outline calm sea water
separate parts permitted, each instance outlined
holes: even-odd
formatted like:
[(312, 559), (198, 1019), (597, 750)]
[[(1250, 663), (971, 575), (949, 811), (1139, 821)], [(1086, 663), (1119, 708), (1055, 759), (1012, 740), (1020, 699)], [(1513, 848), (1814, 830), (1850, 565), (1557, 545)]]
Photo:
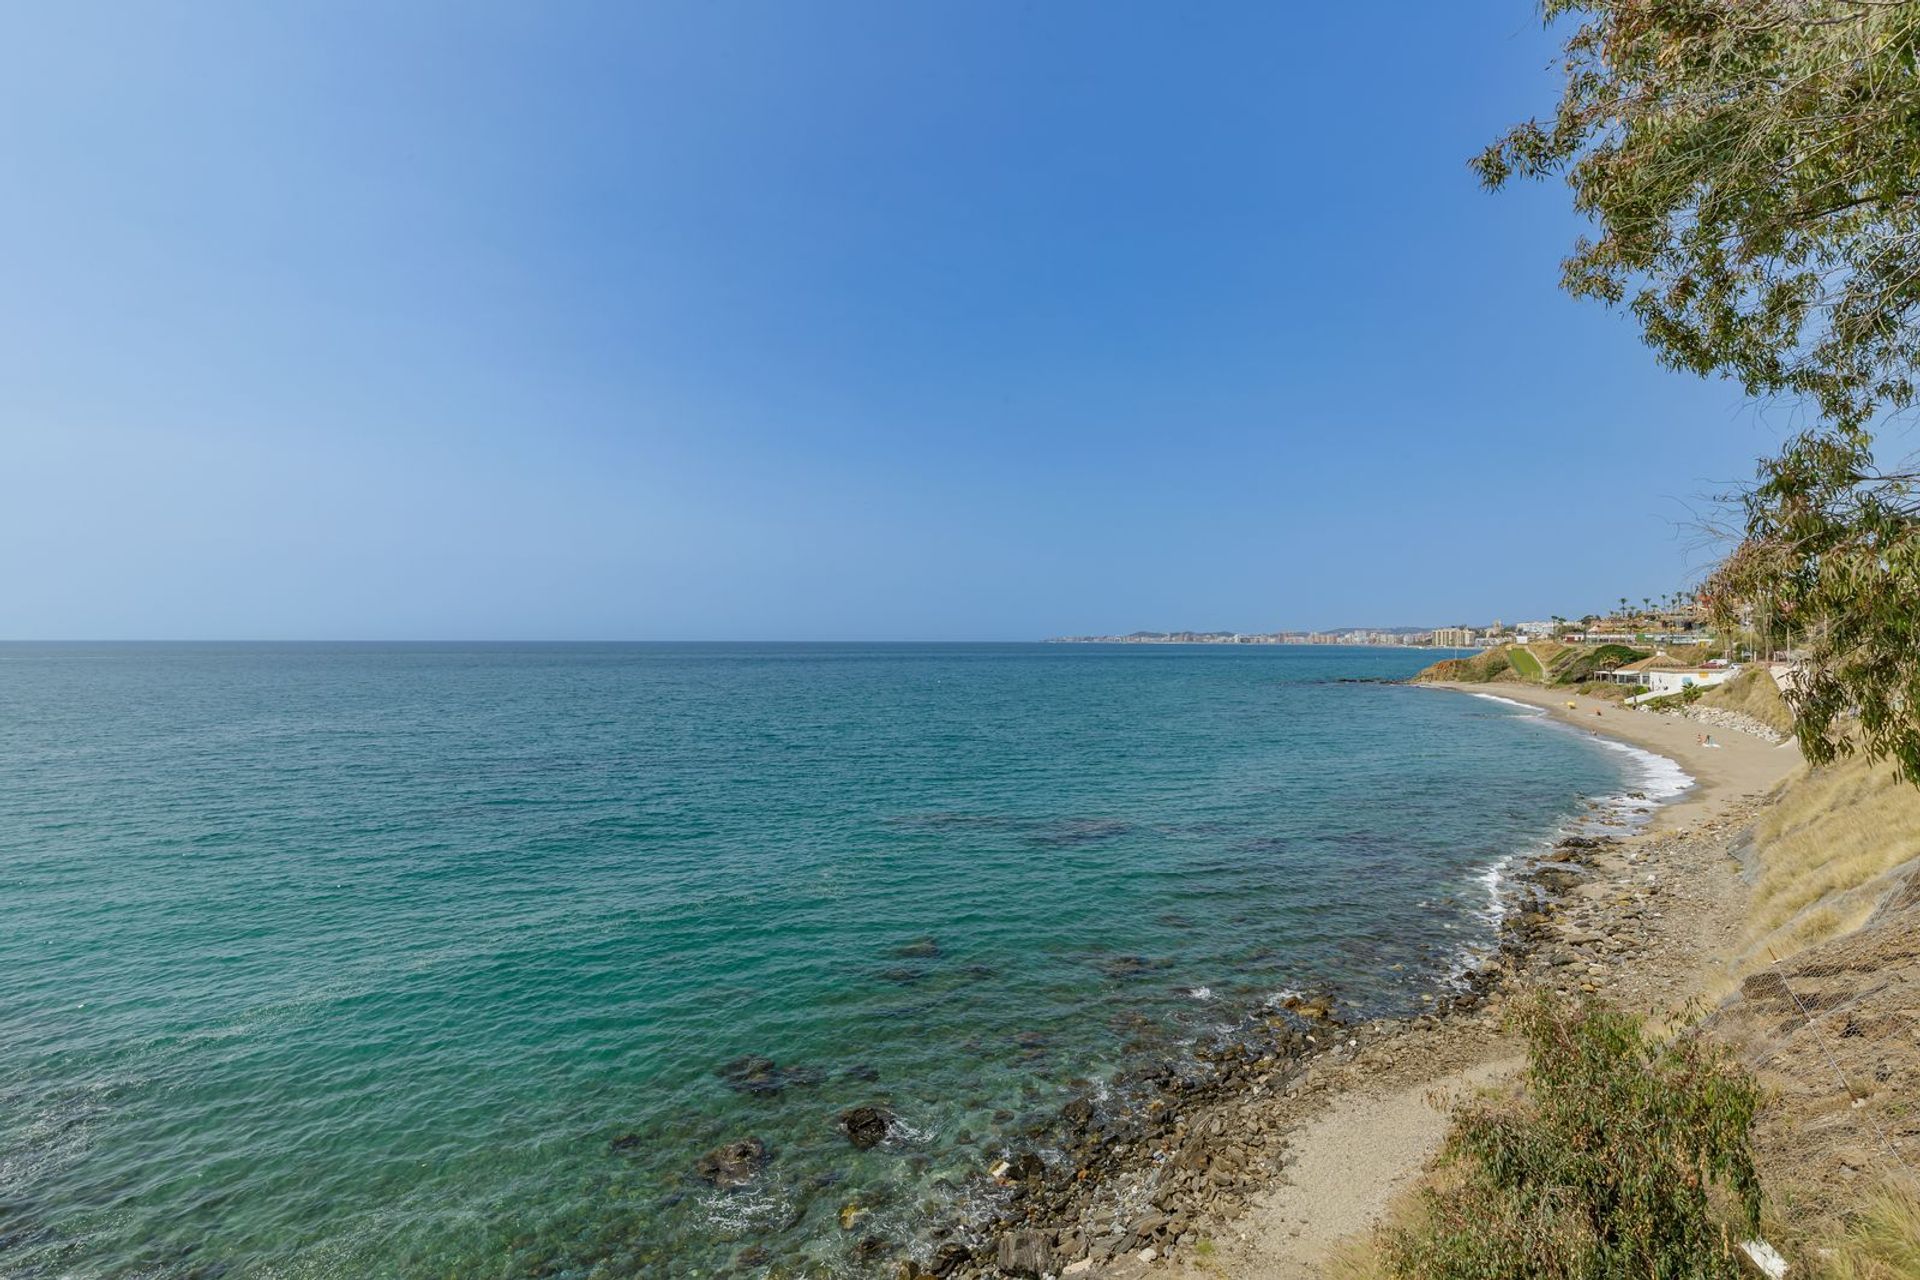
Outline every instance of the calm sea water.
[[(976, 645), (12, 646), (0, 648), (0, 1269), (7, 1277), (580, 1277), (724, 1274), (751, 1244), (807, 1275), (855, 1275), (839, 1210), (866, 1207), (858, 1233), (910, 1241), (1024, 1121), (1147, 1055), (1226, 1026), (1287, 988), (1332, 989), (1359, 1012), (1405, 1011), (1491, 933), (1486, 871), (1501, 858), (1547, 837), (1589, 798), (1636, 786), (1636, 759), (1484, 699), (1352, 680), (1408, 676), (1425, 657), (1394, 650)], [(689, 1177), (701, 1152), (752, 1133), (773, 1159), (753, 1188), (723, 1194)], [(883, 1145), (858, 1153), (832, 1123), (840, 1108), (884, 1103), (900, 1120)], [(716, 1071), (750, 1053), (781, 1063), (779, 1091), (739, 1091)]]

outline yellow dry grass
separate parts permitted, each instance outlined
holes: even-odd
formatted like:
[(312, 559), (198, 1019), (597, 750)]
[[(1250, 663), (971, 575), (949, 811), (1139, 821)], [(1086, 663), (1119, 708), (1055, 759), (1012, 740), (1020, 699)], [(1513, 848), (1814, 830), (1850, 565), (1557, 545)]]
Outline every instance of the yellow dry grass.
[(1826, 1280), (1909, 1280), (1920, 1275), (1920, 1195), (1911, 1187), (1900, 1188), (1890, 1187), (1868, 1201), (1862, 1212), (1851, 1222), (1845, 1236), (1827, 1249), (1817, 1273)]
[(1793, 778), (1754, 827), (1754, 851), (1758, 863), (1743, 953), (1736, 968), (1746, 970), (1861, 926), (1889, 885), (1889, 873), (1920, 856), (1920, 789), (1899, 781), (1889, 768), (1856, 756)]
[(1748, 715), (1781, 733), (1792, 733), (1793, 716), (1771, 674), (1762, 668), (1751, 668), (1723, 684), (1710, 688), (1700, 699), (1701, 705), (1718, 707)]
[(1391, 1270), (1376, 1242), (1371, 1237), (1347, 1242), (1336, 1247), (1322, 1265), (1322, 1272), (1327, 1280), (1390, 1280)]

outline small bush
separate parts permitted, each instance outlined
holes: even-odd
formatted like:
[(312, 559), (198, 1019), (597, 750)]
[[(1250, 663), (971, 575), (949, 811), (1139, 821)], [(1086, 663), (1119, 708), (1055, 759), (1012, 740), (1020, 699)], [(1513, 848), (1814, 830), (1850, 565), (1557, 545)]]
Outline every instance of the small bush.
[(1726, 1280), (1741, 1275), (1724, 1225), (1756, 1229), (1761, 1201), (1749, 1138), (1760, 1095), (1753, 1079), (1724, 1053), (1688, 1036), (1668, 1043), (1649, 1036), (1637, 1018), (1602, 1008), (1543, 999), (1522, 1008), (1516, 1018), (1528, 1041), (1527, 1093), (1521, 1101), (1470, 1104), (1457, 1113), (1444, 1153), (1442, 1177), (1423, 1192), (1421, 1210), (1412, 1226), (1386, 1231), (1382, 1248), (1392, 1275), (1403, 1280)]

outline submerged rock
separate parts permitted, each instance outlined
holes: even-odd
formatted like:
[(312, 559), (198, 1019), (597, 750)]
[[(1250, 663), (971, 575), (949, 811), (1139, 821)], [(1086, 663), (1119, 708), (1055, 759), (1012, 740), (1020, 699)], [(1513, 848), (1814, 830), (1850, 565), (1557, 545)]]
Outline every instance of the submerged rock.
[(1100, 963), (1101, 972), (1109, 978), (1126, 980), (1144, 977), (1153, 973), (1157, 967), (1154, 962), (1145, 957), (1133, 955), (1108, 958)]
[(764, 1143), (756, 1137), (750, 1137), (716, 1148), (696, 1161), (695, 1173), (702, 1179), (723, 1190), (745, 1185), (752, 1180), (768, 1161)]
[(854, 1147), (864, 1150), (873, 1147), (885, 1138), (892, 1119), (891, 1114), (883, 1109), (875, 1106), (860, 1106), (842, 1112), (837, 1121)]
[(893, 953), (896, 958), (909, 959), (925, 959), (936, 958), (941, 954), (937, 940), (932, 937), (924, 937), (896, 948)]
[(740, 1093), (759, 1096), (772, 1096), (789, 1087), (813, 1085), (822, 1080), (822, 1073), (817, 1069), (805, 1067), (782, 1067), (772, 1059), (758, 1055), (746, 1055), (721, 1065), (715, 1072), (733, 1090)]
[(1028, 843), (1039, 848), (1070, 848), (1111, 839), (1133, 831), (1133, 824), (1121, 820), (1092, 818), (1080, 819), (1066, 819), (1044, 823), (1026, 837)]
[(747, 1055), (722, 1064), (715, 1073), (738, 1093), (773, 1093), (785, 1086), (778, 1064), (772, 1059), (755, 1055)]

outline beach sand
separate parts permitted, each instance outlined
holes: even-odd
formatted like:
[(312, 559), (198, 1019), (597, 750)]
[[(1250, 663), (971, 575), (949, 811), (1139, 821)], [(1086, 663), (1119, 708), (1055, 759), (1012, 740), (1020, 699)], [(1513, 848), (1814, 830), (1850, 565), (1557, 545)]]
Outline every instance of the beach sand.
[[(1644, 712), (1613, 702), (1536, 686), (1504, 683), (1488, 684), (1436, 683), (1419, 687), (1496, 697), (1545, 709), (1551, 718), (1576, 728), (1634, 745), (1676, 761), (1695, 780), (1696, 786), (1656, 812), (1651, 830), (1674, 829), (1717, 814), (1742, 797), (1764, 793), (1789, 776), (1802, 760), (1795, 742), (1775, 745), (1748, 734), (1717, 729), (1670, 713)], [(1710, 732), (1716, 746), (1706, 748), (1697, 739)]]
[[(1709, 727), (1677, 716), (1628, 710), (1618, 704), (1528, 685), (1427, 685), (1440, 691), (1485, 694), (1535, 706), (1574, 728), (1623, 741), (1676, 761), (1696, 784), (1656, 812), (1648, 826), (1605, 853), (1593, 868), (1593, 882), (1570, 894), (1561, 938), (1543, 947), (1542, 962), (1526, 980), (1571, 994), (1591, 991), (1618, 1005), (1656, 1014), (1675, 1009), (1710, 985), (1713, 960), (1739, 934), (1746, 896), (1732, 848), (1768, 793), (1802, 765), (1798, 748), (1735, 731), (1712, 729), (1713, 747), (1699, 741)], [(1305, 1091), (1321, 1100), (1287, 1135), (1286, 1170), (1237, 1219), (1217, 1224), (1210, 1255), (1170, 1267), (1145, 1267), (1128, 1257), (1089, 1274), (1114, 1278), (1172, 1274), (1221, 1280), (1305, 1280), (1320, 1276), (1341, 1245), (1371, 1233), (1395, 1199), (1413, 1186), (1441, 1146), (1451, 1105), (1475, 1090), (1510, 1084), (1522, 1064), (1521, 1046), (1502, 1032), (1497, 1008), (1446, 1020), (1411, 1044), (1364, 1050), (1352, 1060), (1317, 1068)], [(1625, 946), (1605, 964), (1589, 964), (1584, 946), (1570, 965), (1567, 940), (1598, 929)]]

